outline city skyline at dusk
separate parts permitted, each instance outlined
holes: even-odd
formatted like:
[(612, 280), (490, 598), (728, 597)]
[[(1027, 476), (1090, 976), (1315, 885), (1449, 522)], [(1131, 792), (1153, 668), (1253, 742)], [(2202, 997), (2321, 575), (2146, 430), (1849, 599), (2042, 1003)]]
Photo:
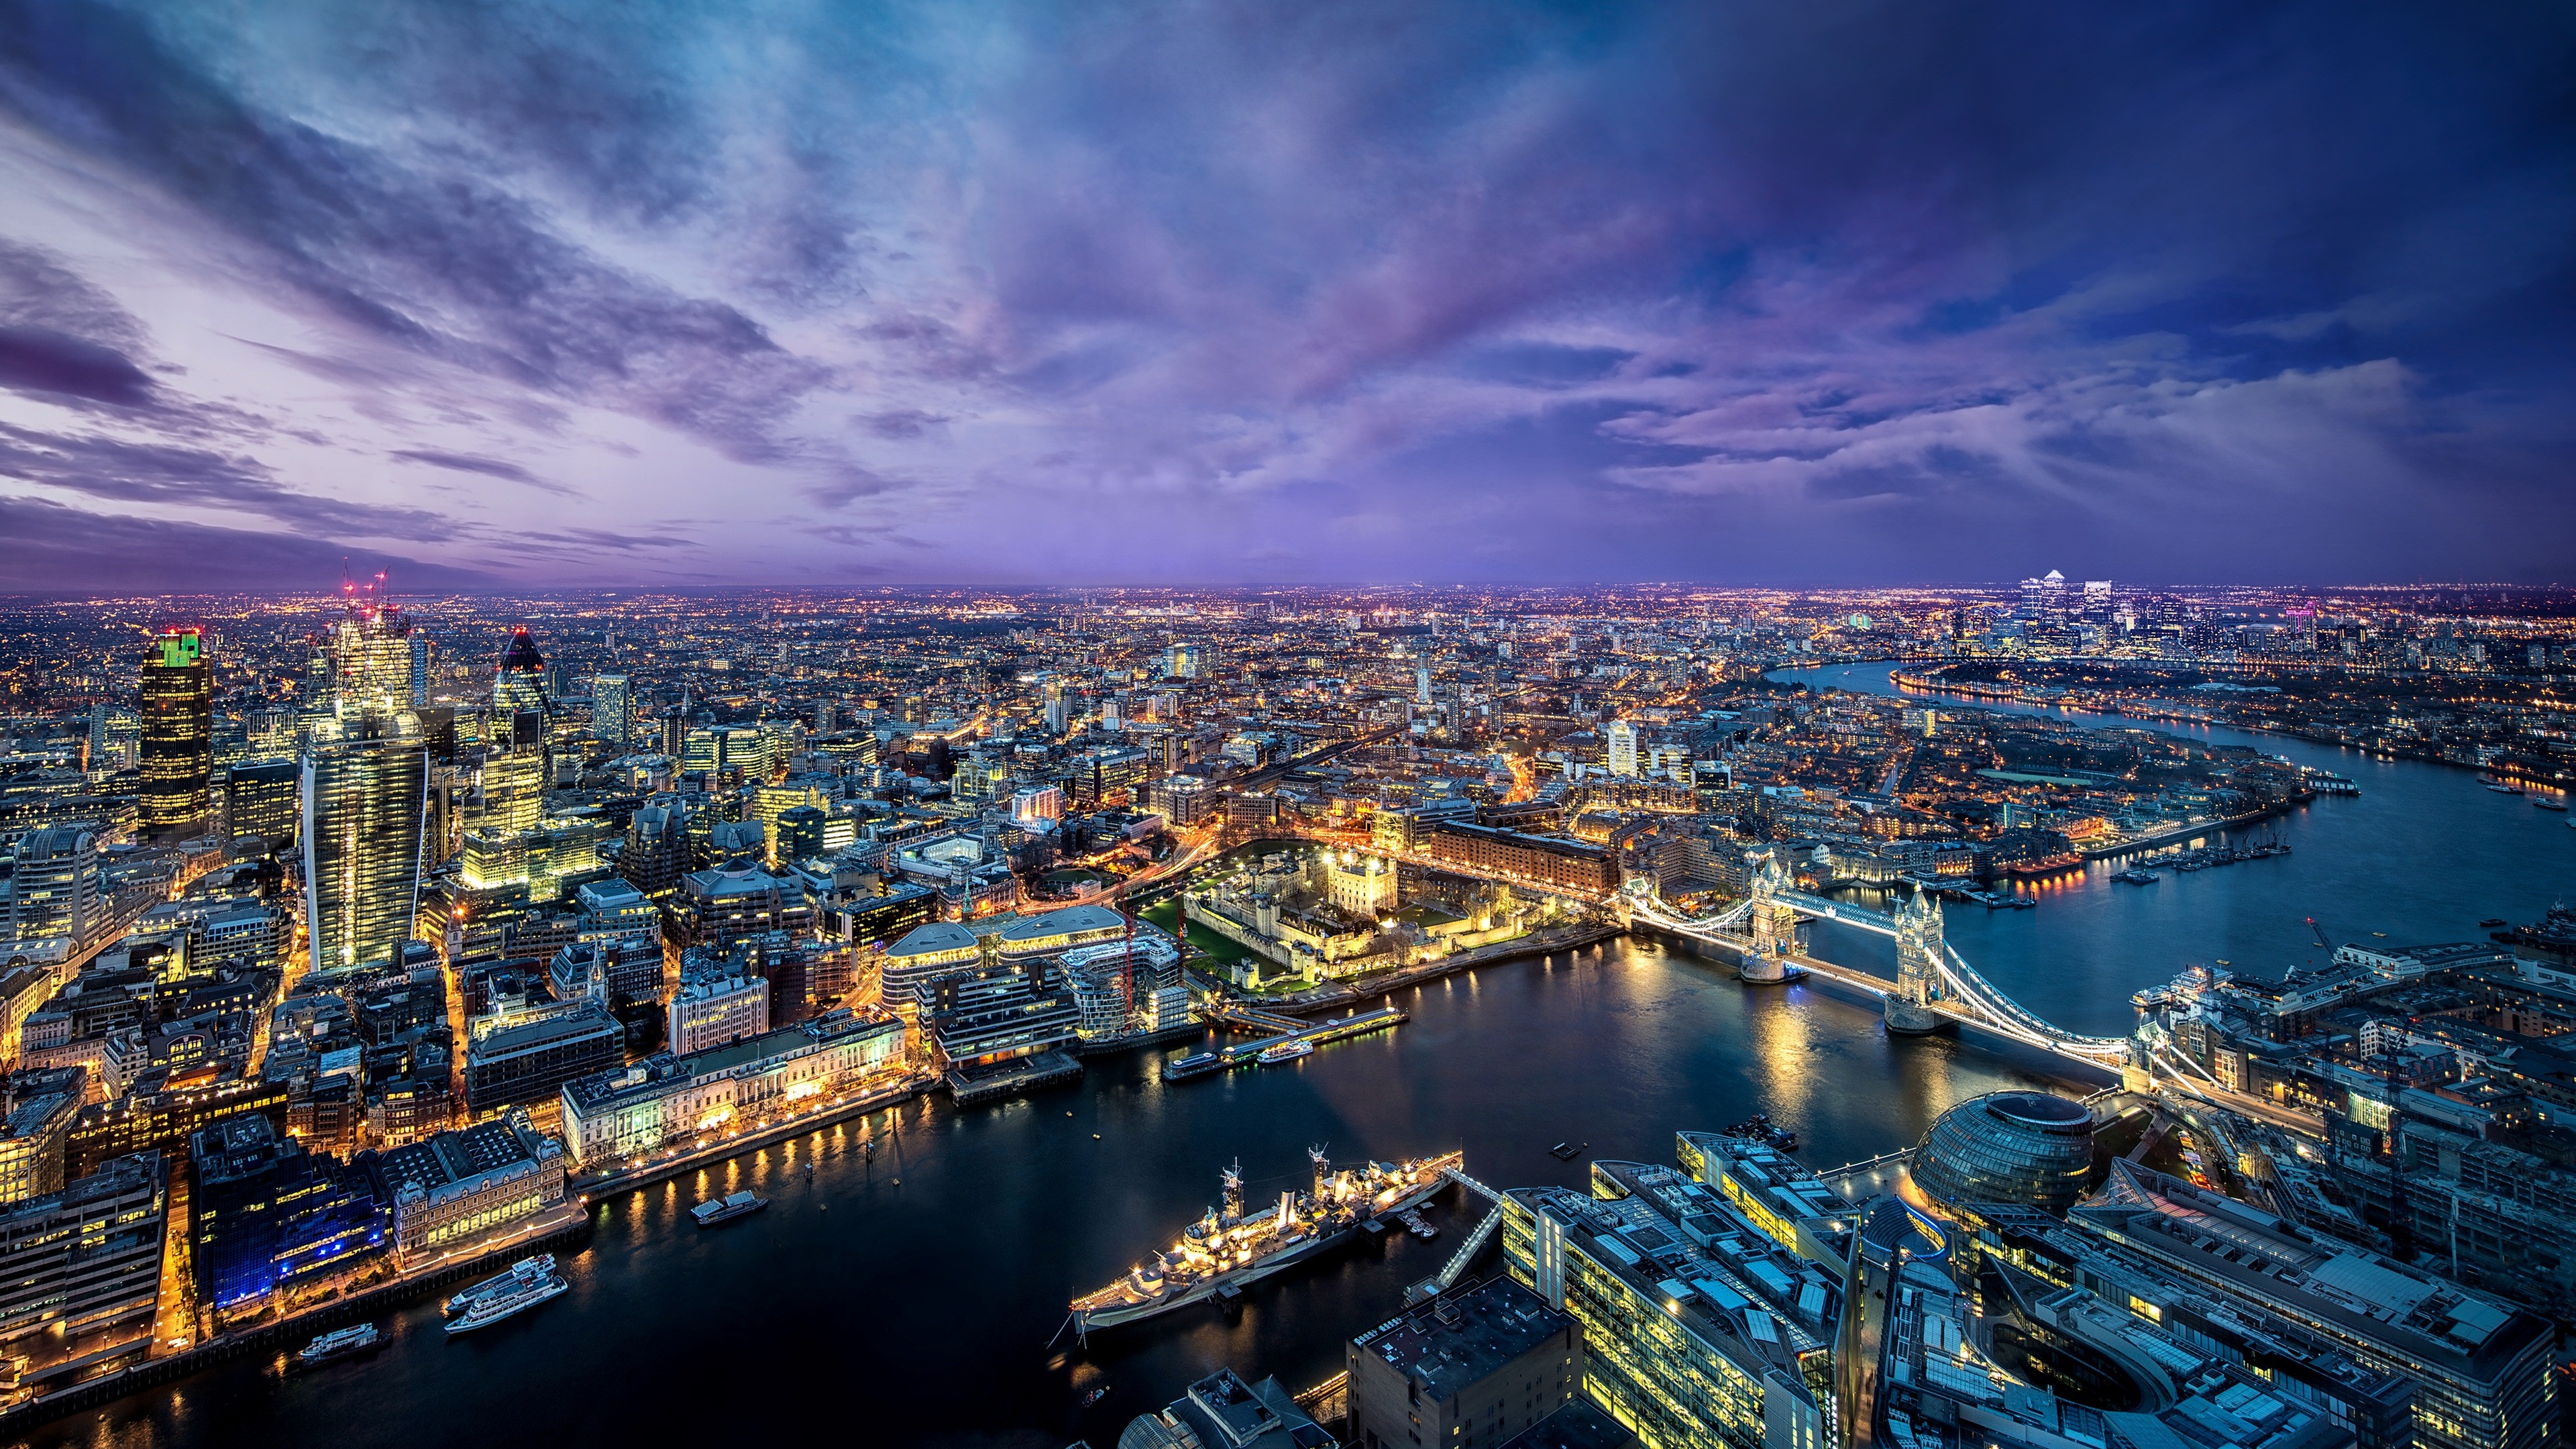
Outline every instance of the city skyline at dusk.
[(0, 1443), (43, 1449), (761, 1446), (810, 1439), (955, 1449), (2540, 1449), (2564, 1442), (2576, 1335), (2576, 9), (2528, 5), (1430, 0), (0, 0)]
[(404, 587), (1700, 580), (1797, 586), (2005, 581), (2035, 569), (2182, 583), (2558, 578), (2569, 533), (2570, 31), (2538, 11), (2151, 6), (2110, 20), (2029, 9), (1966, 15), (1867, 5), (1724, 13), (1672, 7), (1253, 9), (394, 8), (0, 5), (0, 533), (0, 591), (303, 589), (388, 565)]

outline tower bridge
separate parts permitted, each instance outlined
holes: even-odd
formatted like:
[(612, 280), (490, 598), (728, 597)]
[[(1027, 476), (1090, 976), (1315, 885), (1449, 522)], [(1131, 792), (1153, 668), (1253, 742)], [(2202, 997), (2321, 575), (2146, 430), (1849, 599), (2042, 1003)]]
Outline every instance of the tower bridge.
[[(1746, 981), (1790, 980), (1793, 967), (1880, 996), (1889, 1030), (1903, 1034), (1923, 1034), (1946, 1022), (1977, 1027), (2025, 1044), (2117, 1073), (2133, 1063), (2138, 1045), (2129, 1038), (2092, 1036), (2062, 1029), (2027, 1009), (1986, 979), (1943, 939), (1940, 906), (1927, 894), (1919, 894), (1892, 915), (1794, 890), (1777, 860), (1767, 860), (1757, 869), (1748, 898), (1713, 916), (1690, 918), (1670, 909), (1646, 881), (1633, 882), (1622, 902), (1632, 921), (1735, 952)], [(1803, 927), (1820, 918), (1897, 940), (1900, 970), (1896, 980), (1817, 958), (1804, 948)]]

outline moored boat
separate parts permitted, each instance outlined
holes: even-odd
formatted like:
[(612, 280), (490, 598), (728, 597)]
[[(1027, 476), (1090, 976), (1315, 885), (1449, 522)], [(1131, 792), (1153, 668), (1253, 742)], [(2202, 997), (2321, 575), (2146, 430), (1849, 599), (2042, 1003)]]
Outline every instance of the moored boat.
[(688, 1210), (699, 1228), (708, 1228), (762, 1211), (770, 1205), (769, 1199), (756, 1196), (748, 1191), (740, 1191), (722, 1198), (699, 1203)]
[(1315, 1050), (1313, 1043), (1303, 1037), (1277, 1043), (1259, 1052), (1258, 1060), (1264, 1065), (1279, 1064), (1312, 1055)]
[(1443, 1189), (1448, 1172), (1463, 1167), (1463, 1154), (1455, 1152), (1399, 1163), (1370, 1162), (1334, 1171), (1320, 1147), (1309, 1150), (1312, 1177), (1307, 1191), (1285, 1190), (1276, 1203), (1247, 1212), (1239, 1164), (1223, 1173), (1223, 1199), (1165, 1251), (1151, 1253), (1120, 1280), (1070, 1303), (1077, 1333), (1141, 1320), (1192, 1304), (1237, 1301), (1243, 1287), (1358, 1236), (1364, 1226), (1399, 1220)]
[(296, 1355), (299, 1365), (306, 1368), (317, 1367), (335, 1361), (368, 1353), (382, 1346), (382, 1335), (373, 1323), (365, 1323), (337, 1330), (318, 1336)]
[(486, 1300), (514, 1290), (529, 1283), (541, 1282), (555, 1274), (556, 1260), (551, 1253), (542, 1253), (517, 1261), (503, 1273), (464, 1288), (444, 1302), (443, 1311), (450, 1319), (464, 1315)]
[(485, 1298), (446, 1324), (446, 1331), (453, 1336), (488, 1327), (552, 1299), (569, 1290), (568, 1280), (558, 1273), (550, 1273), (543, 1279), (518, 1279), (502, 1292)]

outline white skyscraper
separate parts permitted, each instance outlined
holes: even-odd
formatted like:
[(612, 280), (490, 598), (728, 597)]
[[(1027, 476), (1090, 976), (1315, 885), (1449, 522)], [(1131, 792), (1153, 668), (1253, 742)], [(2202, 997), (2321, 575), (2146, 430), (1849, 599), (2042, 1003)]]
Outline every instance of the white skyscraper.
[(1633, 777), (1639, 774), (1638, 732), (1635, 725), (1626, 721), (1615, 721), (1604, 728), (1608, 771), (1611, 775)]
[[(630, 678), (623, 674), (600, 674), (592, 680), (593, 715), (592, 732), (595, 737), (607, 743), (623, 746), (630, 742), (635, 719), (635, 704)], [(822, 718), (828, 718), (829, 704), (817, 705)]]

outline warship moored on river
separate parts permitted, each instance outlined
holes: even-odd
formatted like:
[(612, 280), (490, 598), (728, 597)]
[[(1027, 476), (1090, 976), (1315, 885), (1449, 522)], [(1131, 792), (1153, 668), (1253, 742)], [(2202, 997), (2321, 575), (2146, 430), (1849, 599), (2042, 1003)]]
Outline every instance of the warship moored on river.
[(1321, 1147), (1308, 1149), (1313, 1179), (1308, 1191), (1284, 1190), (1278, 1202), (1247, 1215), (1239, 1164), (1224, 1171), (1224, 1199), (1166, 1251), (1153, 1254), (1120, 1280), (1071, 1302), (1072, 1321), (1077, 1333), (1133, 1322), (1194, 1303), (1208, 1302), (1346, 1241), (1368, 1223), (1410, 1212), (1441, 1191), (1446, 1173), (1463, 1167), (1463, 1153), (1455, 1152), (1394, 1164), (1373, 1162), (1334, 1172)]

